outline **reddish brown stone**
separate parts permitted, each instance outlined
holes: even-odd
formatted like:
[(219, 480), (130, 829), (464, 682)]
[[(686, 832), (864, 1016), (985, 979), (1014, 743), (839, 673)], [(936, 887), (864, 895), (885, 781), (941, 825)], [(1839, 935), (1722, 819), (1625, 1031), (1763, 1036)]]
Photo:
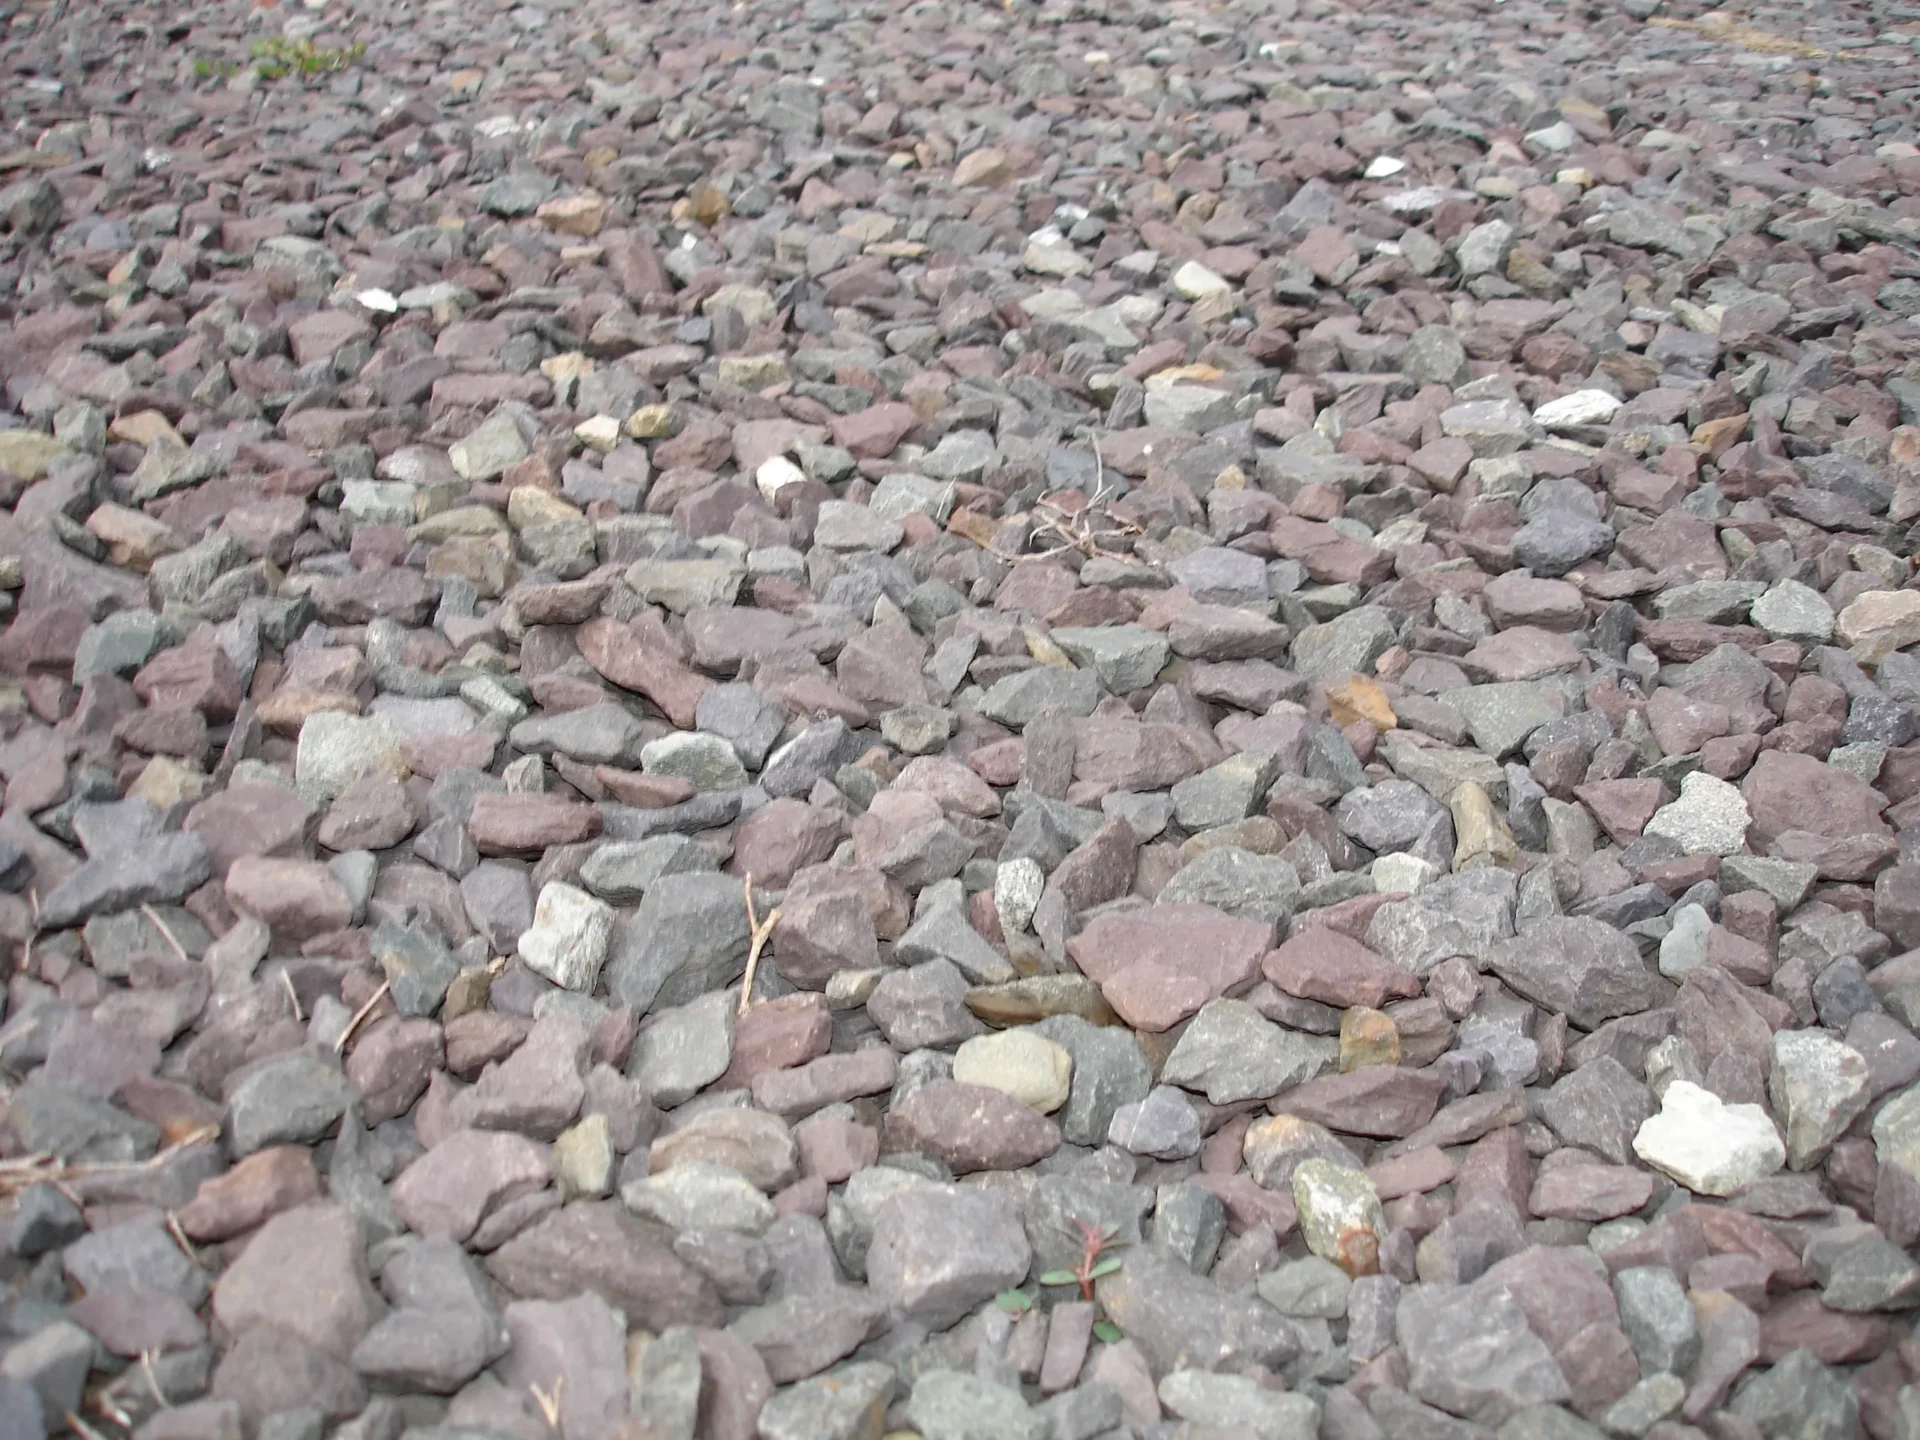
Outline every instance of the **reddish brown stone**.
[(736, 1024), (732, 1059), (726, 1072), (713, 1085), (714, 1090), (749, 1086), (758, 1074), (803, 1065), (827, 1053), (832, 1039), (832, 1018), (824, 996), (816, 992), (801, 992), (755, 1004)]
[(984, 1170), (1016, 1170), (1039, 1161), (1060, 1147), (1061, 1133), (1057, 1124), (1001, 1091), (985, 1086), (934, 1080), (887, 1114), (883, 1128), (888, 1149), (921, 1151), (943, 1160), (957, 1175)]
[(1305, 929), (1265, 956), (1261, 968), (1267, 979), (1287, 994), (1339, 1007), (1360, 1006), (1378, 1009), (1391, 999), (1413, 998), (1421, 994), (1419, 980), (1346, 935), (1324, 926)]
[(225, 881), (228, 900), (239, 913), (258, 917), (280, 936), (297, 940), (345, 928), (353, 922), (353, 900), (323, 862), (248, 856), (233, 862)]
[(143, 701), (156, 709), (189, 708), (202, 712), (208, 720), (218, 722), (232, 719), (242, 697), (238, 674), (226, 652), (211, 640), (165, 650), (148, 662), (133, 678), (134, 689)]
[(192, 1241), (217, 1242), (245, 1233), (279, 1212), (291, 1209), (319, 1196), (320, 1184), (309, 1149), (299, 1146), (277, 1146), (257, 1151), (239, 1161), (231, 1170), (202, 1182), (193, 1199), (175, 1213), (182, 1230)]
[(530, 854), (557, 845), (575, 844), (598, 836), (603, 821), (597, 808), (548, 794), (488, 792), (477, 796), (468, 820), (468, 831), (482, 855)]
[(695, 729), (697, 702), (713, 683), (688, 668), (679, 650), (658, 620), (647, 616), (628, 625), (604, 616), (588, 621), (574, 633), (575, 642), (587, 663), (612, 683), (647, 697), (680, 729)]
[(1655, 812), (1672, 798), (1664, 783), (1656, 779), (1620, 779), (1595, 782), (1575, 787), (1575, 796), (1591, 811), (1601, 827), (1615, 843), (1624, 846), (1638, 838)]

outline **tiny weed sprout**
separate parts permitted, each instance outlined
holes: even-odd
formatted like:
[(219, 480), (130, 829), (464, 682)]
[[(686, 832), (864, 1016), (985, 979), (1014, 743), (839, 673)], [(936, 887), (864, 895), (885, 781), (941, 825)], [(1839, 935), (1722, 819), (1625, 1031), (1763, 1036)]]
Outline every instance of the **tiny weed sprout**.
[(363, 43), (332, 49), (317, 47), (307, 38), (291, 41), (282, 38), (256, 42), (251, 48), (255, 71), (262, 79), (275, 80), (294, 73), (303, 78), (340, 71), (361, 60), (367, 48)]
[(1042, 1273), (1039, 1279), (1042, 1285), (1055, 1286), (1078, 1285), (1084, 1300), (1090, 1302), (1094, 1299), (1094, 1282), (1104, 1276), (1117, 1272), (1121, 1267), (1121, 1258), (1102, 1253), (1117, 1243), (1118, 1225), (1113, 1223), (1099, 1225), (1076, 1218), (1073, 1222), (1081, 1238), (1082, 1252), (1074, 1267), (1049, 1270)]

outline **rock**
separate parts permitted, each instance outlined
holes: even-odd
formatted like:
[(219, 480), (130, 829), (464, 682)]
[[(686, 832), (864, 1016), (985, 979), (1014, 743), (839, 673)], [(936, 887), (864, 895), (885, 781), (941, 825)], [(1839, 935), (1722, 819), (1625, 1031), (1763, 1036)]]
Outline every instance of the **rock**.
[(1696, 1193), (1726, 1196), (1778, 1170), (1786, 1161), (1786, 1149), (1762, 1108), (1749, 1104), (1729, 1105), (1689, 1081), (1675, 1080), (1664, 1094), (1661, 1112), (1644, 1121), (1634, 1138), (1635, 1154)]
[(1072, 1058), (1067, 1050), (1027, 1028), (1018, 1028), (966, 1040), (954, 1055), (953, 1078), (963, 1084), (987, 1086), (1002, 1091), (1042, 1114), (1051, 1114), (1065, 1105), (1071, 1091)]
[(1489, 1277), (1467, 1286), (1423, 1285), (1404, 1293), (1397, 1316), (1397, 1332), (1407, 1360), (1410, 1394), (1447, 1412), (1486, 1426), (1498, 1426), (1531, 1405), (1559, 1403), (1569, 1398), (1568, 1382), (1544, 1344), (1529, 1329), (1525, 1313), (1506, 1288)]
[(1211, 1000), (1192, 1020), (1162, 1067), (1162, 1081), (1204, 1093), (1211, 1104), (1224, 1105), (1251, 1099), (1265, 1099), (1312, 1079), (1332, 1066), (1338, 1046), (1324, 1039), (1290, 1033), (1264, 1019), (1254, 1007), (1240, 1000)]
[(1378, 1267), (1377, 1250), (1386, 1228), (1375, 1187), (1363, 1172), (1312, 1156), (1294, 1167), (1290, 1183), (1303, 1235), (1314, 1254), (1337, 1264), (1351, 1275), (1371, 1273)]
[(1029, 1407), (1016, 1390), (952, 1370), (934, 1370), (919, 1377), (905, 1406), (907, 1418), (923, 1440), (1041, 1440), (1048, 1432), (1043, 1418)]
[(1801, 1171), (1815, 1164), (1867, 1104), (1869, 1096), (1869, 1075), (1867, 1061), (1849, 1046), (1812, 1031), (1780, 1031), (1774, 1034), (1768, 1092), (1775, 1114), (1785, 1125), (1788, 1165)]
[(1299, 1352), (1300, 1342), (1295, 1326), (1260, 1301), (1228, 1293), (1208, 1279), (1196, 1275), (1181, 1262), (1150, 1247), (1129, 1252), (1120, 1270), (1098, 1280), (1095, 1294), (1108, 1316), (1145, 1355), (1151, 1369), (1162, 1375), (1184, 1369), (1227, 1371), (1252, 1364), (1281, 1365)]
[(233, 1333), (257, 1324), (272, 1323), (336, 1358), (346, 1359), (380, 1314), (382, 1306), (362, 1272), (362, 1233), (358, 1220), (338, 1205), (308, 1205), (276, 1215), (258, 1231), (238, 1260), (222, 1276), (213, 1293), (214, 1315)]
[(1679, 799), (1658, 809), (1646, 825), (1643, 833), (1672, 840), (1688, 855), (1733, 855), (1744, 848), (1750, 817), (1745, 799), (1734, 785), (1698, 770), (1683, 777)]
[(597, 984), (606, 955), (615, 918), (612, 906), (570, 885), (551, 881), (542, 888), (533, 915), (533, 925), (518, 937), (519, 954), (530, 968), (568, 990), (590, 995)]
[(1244, 1376), (1218, 1375), (1195, 1369), (1174, 1371), (1161, 1380), (1158, 1387), (1159, 1400), (1170, 1412), (1191, 1424), (1222, 1428), (1243, 1427), (1250, 1433), (1279, 1440), (1308, 1440), (1319, 1433), (1320, 1409), (1305, 1395), (1273, 1393)]
[(1522, 996), (1566, 1015), (1573, 1023), (1590, 1030), (1617, 1016), (1639, 1013), (1654, 1004), (1654, 986), (1631, 941), (1600, 921), (1577, 917), (1555, 917), (1540, 921), (1520, 935), (1498, 946), (1488, 958), (1489, 968)]
[(884, 1124), (885, 1141), (895, 1147), (922, 1151), (943, 1161), (958, 1175), (984, 1170), (1016, 1170), (1054, 1152), (1062, 1141), (1058, 1126), (1011, 1096), (988, 1086), (943, 1080), (926, 1085), (888, 1112)]
[(885, 1302), (895, 1316), (919, 1321), (936, 1330), (945, 1328), (1026, 1277), (1032, 1256), (1016, 1207), (1006, 1194), (934, 1186), (902, 1193), (880, 1205), (866, 1255), (866, 1275), (875, 1296)]

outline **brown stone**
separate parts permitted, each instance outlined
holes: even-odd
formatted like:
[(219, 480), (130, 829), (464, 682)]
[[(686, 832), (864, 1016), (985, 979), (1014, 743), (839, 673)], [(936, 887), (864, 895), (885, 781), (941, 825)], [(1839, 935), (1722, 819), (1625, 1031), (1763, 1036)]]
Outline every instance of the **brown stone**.
[(1799, 831), (1839, 840), (1857, 837), (1880, 839), (1891, 837), (1891, 828), (1879, 817), (1886, 800), (1860, 779), (1810, 756), (1769, 749), (1758, 756), (1740, 786), (1751, 816), (1749, 839), (1756, 851), (1763, 851), (1784, 832)]
[(466, 827), (478, 850), (484, 855), (507, 855), (540, 852), (551, 846), (573, 844), (592, 839), (601, 832), (602, 818), (597, 808), (548, 794), (488, 792), (476, 797)]
[(277, 1146), (257, 1151), (237, 1162), (231, 1170), (202, 1182), (192, 1200), (175, 1213), (183, 1232), (195, 1242), (218, 1242), (240, 1235), (279, 1213), (319, 1197), (320, 1184), (309, 1149), (298, 1146)]
[(1262, 970), (1267, 979), (1287, 994), (1337, 1007), (1362, 1006), (1377, 1010), (1389, 1000), (1412, 998), (1420, 995), (1420, 980), (1384, 959), (1360, 942), (1325, 926), (1305, 929), (1263, 957)]
[(660, 623), (649, 616), (628, 625), (606, 617), (598, 617), (580, 626), (573, 636), (581, 655), (591, 667), (616, 685), (647, 697), (680, 729), (695, 729), (698, 700), (713, 683), (688, 668), (679, 650)]
[(1446, 1087), (1445, 1079), (1430, 1072), (1375, 1066), (1310, 1081), (1283, 1093), (1268, 1104), (1272, 1111), (1309, 1119), (1335, 1132), (1387, 1139), (1403, 1138), (1430, 1120)]
[(251, 856), (235, 860), (225, 876), (228, 902), (241, 914), (256, 916), (284, 938), (299, 940), (343, 929), (353, 922), (354, 908), (350, 895), (324, 862)]
[(712, 1086), (717, 1090), (749, 1086), (756, 1077), (767, 1072), (803, 1065), (827, 1053), (832, 1039), (832, 1018), (824, 996), (816, 992), (802, 992), (757, 1003), (736, 1024), (732, 1057), (728, 1069)]
[(943, 1160), (957, 1175), (984, 1170), (1016, 1170), (1039, 1161), (1060, 1147), (1061, 1135), (1058, 1125), (998, 1089), (952, 1081), (934, 1081), (922, 1087), (885, 1117), (884, 1136), (888, 1149), (921, 1151)]

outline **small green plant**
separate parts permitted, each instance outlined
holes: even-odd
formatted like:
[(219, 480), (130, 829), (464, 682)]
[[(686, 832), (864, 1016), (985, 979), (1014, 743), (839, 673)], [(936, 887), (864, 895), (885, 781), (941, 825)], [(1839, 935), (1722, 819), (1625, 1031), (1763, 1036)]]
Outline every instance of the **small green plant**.
[(192, 67), (195, 77), (202, 80), (217, 79), (226, 80), (240, 69), (237, 63), (206, 55), (199, 55), (192, 61)]
[(1033, 1297), (1024, 1290), (1016, 1288), (1000, 1292), (995, 1298), (996, 1304), (1004, 1311), (1016, 1317), (1024, 1314), (1031, 1309), (1034, 1303)]
[(1094, 1324), (1092, 1328), (1092, 1334), (1095, 1339), (1107, 1344), (1118, 1344), (1124, 1336), (1119, 1327), (1109, 1320), (1103, 1319)]
[(261, 79), (276, 80), (291, 74), (304, 78), (341, 71), (358, 62), (367, 52), (363, 43), (332, 49), (317, 47), (307, 37), (292, 41), (277, 37), (254, 43), (251, 47), (255, 72)]
[(1039, 1278), (1041, 1284), (1051, 1286), (1078, 1285), (1084, 1301), (1094, 1301), (1094, 1283), (1103, 1276), (1117, 1272), (1122, 1264), (1120, 1257), (1103, 1253), (1117, 1244), (1119, 1226), (1115, 1223), (1097, 1224), (1076, 1218), (1073, 1222), (1081, 1238), (1082, 1252), (1074, 1267), (1045, 1271)]

